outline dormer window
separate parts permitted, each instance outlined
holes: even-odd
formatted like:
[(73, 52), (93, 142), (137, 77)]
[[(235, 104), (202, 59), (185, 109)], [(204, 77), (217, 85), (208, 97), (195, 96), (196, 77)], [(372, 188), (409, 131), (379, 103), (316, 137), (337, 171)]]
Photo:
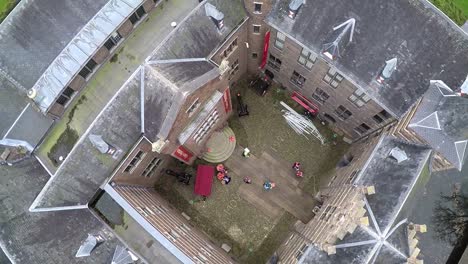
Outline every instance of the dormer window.
[(296, 16), (300, 8), (304, 3), (304, 0), (291, 0), (290, 5), (289, 3), (289, 8), (288, 17), (291, 17), (289, 18), (294, 19)]
[(377, 78), (377, 82), (381, 83), (380, 84), (384, 83), (384, 81), (388, 80), (396, 69), (397, 63), (397, 58), (393, 58), (385, 62), (386, 63), (384, 68), (381, 73)]
[(394, 147), (390, 152), (390, 156), (398, 162), (396, 163), (400, 163), (408, 159), (406, 152), (397, 147)]
[(209, 3), (208, 3), (206, 4), (205, 5), (205, 11), (207, 16), (211, 17), (211, 18), (219, 30), (221, 30), (224, 26), (224, 14), (218, 10), (215, 6)]

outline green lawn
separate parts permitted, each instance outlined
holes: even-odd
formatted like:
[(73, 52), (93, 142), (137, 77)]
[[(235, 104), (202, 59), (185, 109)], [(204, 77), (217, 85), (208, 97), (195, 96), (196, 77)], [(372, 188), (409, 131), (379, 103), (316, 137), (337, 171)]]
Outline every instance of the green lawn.
[(431, 0), (431, 2), (435, 5), (448, 16), (456, 23), (461, 26), (462, 25), (468, 20), (468, 1), (466, 0)]
[(14, 0), (0, 0), (0, 22), (2, 22), (4, 18), (8, 15), (15, 6), (16, 5), (16, 1)]

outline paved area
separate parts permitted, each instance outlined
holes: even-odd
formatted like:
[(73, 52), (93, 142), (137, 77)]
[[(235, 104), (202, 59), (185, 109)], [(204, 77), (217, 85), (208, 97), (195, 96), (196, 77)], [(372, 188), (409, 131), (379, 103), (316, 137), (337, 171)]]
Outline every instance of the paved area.
[[(139, 66), (164, 39), (173, 29), (169, 24), (174, 21), (179, 22), (184, 19), (198, 3), (198, 1), (192, 0), (173, 0), (169, 1), (161, 1), (161, 4), (146, 18), (141, 23), (137, 28), (125, 41), (118, 49), (116, 60), (109, 61), (104, 64), (92, 78), (81, 94), (72, 103), (64, 114), (61, 120), (53, 127), (44, 141), (41, 145), (36, 153), (45, 164), (51, 172), (55, 172), (56, 168), (50, 160), (47, 155), (58, 140), (66, 131), (67, 127), (75, 131), (80, 136), (83, 134), (99, 113), (116, 92)], [(66, 149), (70, 150), (75, 142), (70, 142)]]
[[(263, 152), (259, 157), (252, 155), (248, 158), (242, 157), (242, 147), (237, 147), (233, 155), (225, 162), (229, 170), (242, 177), (249, 176), (252, 180), (252, 184), (244, 184), (239, 187), (239, 195), (264, 213), (274, 218), (279, 217), (284, 209), (306, 224), (313, 216), (312, 210), (316, 202), (312, 196), (304, 192), (298, 187), (300, 180), (296, 178), (291, 167), (292, 164), (273, 156), (267, 152)], [(263, 183), (268, 180), (276, 184), (275, 188), (269, 191), (264, 190)]]

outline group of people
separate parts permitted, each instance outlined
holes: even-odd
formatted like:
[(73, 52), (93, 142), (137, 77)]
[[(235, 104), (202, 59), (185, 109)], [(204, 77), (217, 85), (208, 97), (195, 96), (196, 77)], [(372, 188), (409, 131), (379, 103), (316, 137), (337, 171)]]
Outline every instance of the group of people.
[(223, 164), (220, 164), (216, 166), (217, 172), (217, 176), (218, 180), (220, 180), (222, 184), (226, 185), (230, 183), (231, 182), (231, 178), (228, 174), (228, 170), (225, 168)]
[(292, 168), (294, 169), (296, 177), (304, 178), (303, 177), (303, 173), (300, 168), (301, 166), (302, 165), (298, 162), (294, 162)]

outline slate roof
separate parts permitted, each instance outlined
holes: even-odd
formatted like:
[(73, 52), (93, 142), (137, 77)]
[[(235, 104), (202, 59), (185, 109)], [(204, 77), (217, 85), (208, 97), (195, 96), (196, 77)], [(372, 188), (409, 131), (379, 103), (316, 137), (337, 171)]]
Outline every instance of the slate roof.
[(30, 151), (34, 149), (52, 124), (53, 121), (49, 118), (43, 115), (36, 108), (29, 104), (26, 96), (19, 90), (15, 86), (12, 82), (0, 75), (0, 145), (15, 145), (16, 147), (17, 142), (10, 142), (10, 140), (18, 140), (24, 142), (30, 147)]
[(142, 4), (143, 0), (103, 0), (78, 2), (69, 0), (63, 1), (50, 0), (40, 1), (28, 0), (20, 3), (0, 26), (0, 72), (17, 81), (19, 89), (25, 90), (33, 87), (38, 94), (33, 99), (42, 112), (46, 112), (57, 96), (102, 45), (110, 35), (114, 31)]
[[(140, 66), (96, 119), (86, 133), (82, 136), (48, 183), (35, 200), (32, 208), (44, 208), (85, 205), (90, 201), (104, 181), (110, 177), (125, 156), (141, 137), (143, 132), (148, 139), (153, 142), (160, 138), (165, 139), (171, 128), (181, 106), (187, 96), (207, 82), (219, 76), (219, 69), (205, 59), (197, 61), (187, 61), (185, 57), (175, 57), (179, 61), (169, 63), (165, 62), (151, 61)], [(100, 135), (105, 141), (121, 150), (121, 154), (116, 158), (100, 153), (91, 143), (88, 137), (91, 134)], [(171, 39), (176, 40), (185, 31), (173, 30), (164, 45), (168, 45)], [(204, 4), (200, 4), (196, 10), (181, 24), (183, 28)], [(227, 8), (229, 1), (213, 0), (212, 2), (217, 3), (222, 7)], [(166, 53), (163, 49), (157, 49), (153, 54), (157, 55)], [(233, 19), (225, 15), (226, 22)], [(202, 20), (208, 17), (197, 17)], [(142, 116), (145, 120), (142, 126)], [(144, 95), (144, 102), (140, 101)], [(241, 5), (240, 1), (235, 2)], [(214, 23), (209, 19), (210, 23)]]
[[(117, 245), (123, 246), (113, 233), (108, 229), (86, 209), (69, 211), (38, 213), (29, 213), (28, 208), (34, 198), (48, 179), (48, 174), (34, 158), (30, 158), (14, 166), (3, 166), (0, 171), (0, 244), (5, 245), (7, 251), (15, 263), (41, 263), (45, 264), (66, 263), (110, 263), (114, 250)], [(77, 259), (75, 255), (80, 245), (86, 238), (88, 234), (101, 234), (105, 237), (106, 241), (96, 247), (89, 257)]]
[[(188, 18), (178, 25), (168, 38), (154, 54), (148, 58), (149, 61), (188, 58), (206, 58), (218, 47), (222, 44), (222, 43), (235, 28), (247, 18), (246, 13), (242, 1), (238, 0), (208, 0), (203, 4), (199, 5)], [(224, 14), (224, 25), (223, 29), (219, 30), (211, 18), (207, 16), (204, 7), (206, 3), (210, 3)]]
[(20, 2), (9, 15), (0, 25), (0, 69), (17, 81), (26, 89), (31, 88), (52, 62), (83, 27), (104, 5), (109, 0), (84, 0), (79, 2), (71, 0), (63, 0), (59, 1), (55, 0), (27, 0)]
[(439, 152), (453, 164), (457, 169), (461, 171), (467, 151), (468, 133), (468, 98), (458, 96), (441, 82), (432, 82), (429, 89), (425, 94), (415, 114), (410, 122), (409, 127), (416, 132), (429, 143), (432, 148)]
[[(370, 224), (367, 228), (359, 225), (355, 232), (346, 235), (343, 240), (336, 243), (336, 254), (330, 255), (311, 245), (302, 259), (302, 263), (322, 263), (326, 264), (345, 263), (359, 264), (364, 263), (392, 264), (397, 263), (405, 263), (409, 253), (407, 229), (408, 219), (399, 217), (402, 209), (407, 203), (411, 193), (416, 190), (420, 192), (422, 188), (413, 188), (422, 180), (423, 170), (427, 169), (431, 149), (420, 146), (410, 145), (390, 136), (382, 136), (365, 165), (353, 184), (360, 186), (375, 186), (376, 194), (366, 196), (366, 208)], [(408, 160), (399, 163), (388, 154), (395, 146), (406, 152)], [(348, 243), (364, 242), (364, 245), (353, 245)], [(385, 243), (380, 243), (380, 239), (384, 239)]]
[[(135, 144), (141, 136), (140, 97), (140, 79), (137, 72), (119, 91), (97, 118), (87, 132), (80, 139), (41, 193), (38, 195), (36, 207), (44, 208), (51, 207), (71, 206), (80, 205), (86, 205), (98, 190), (100, 185), (109, 177), (125, 155)], [(100, 135), (109, 144), (122, 151), (119, 155), (115, 158), (107, 154), (102, 154), (94, 147), (89, 139), (90, 134)]]
[[(144, 93), (151, 95), (145, 101), (145, 135), (153, 142), (159, 138), (166, 139), (181, 107), (188, 95), (209, 81), (219, 76), (218, 68), (208, 61), (200, 61), (198, 62), (185, 62), (145, 65), (145, 82), (145, 90), (151, 90)], [(166, 86), (158, 85), (159, 82), (166, 83)]]
[[(172, 127), (172, 123), (166, 124), (174, 121), (180, 106), (191, 90), (200, 87), (198, 82), (200, 78), (205, 81), (218, 77), (218, 70), (208, 62), (198, 62), (178, 65), (170, 67), (171, 71), (159, 72), (151, 65), (141, 66), (124, 85), (97, 118), (89, 129), (82, 137), (61, 165), (48, 184), (38, 197), (34, 208), (42, 208), (85, 205), (90, 201), (101, 185), (113, 172), (117, 168), (121, 161), (141, 137), (143, 128), (145, 136), (155, 139), (165, 126)], [(115, 158), (107, 154), (102, 154), (94, 147), (89, 139), (90, 134), (99, 135), (109, 144), (119, 149), (121, 153)], [(177, 77), (181, 70), (187, 73), (185, 77), (173, 82), (167, 78)], [(142, 107), (144, 107), (144, 127), (142, 127), (141, 118)], [(175, 86), (174, 82), (182, 84), (182, 88)], [(143, 94), (144, 102), (140, 101)], [(175, 76), (169, 74), (172, 71)], [(195, 86), (189, 85), (195, 82)]]
[[(364, 90), (385, 108), (398, 117), (403, 115), (407, 110), (428, 88), (430, 80), (442, 80), (454, 89), (459, 88), (467, 74), (468, 64), (468, 35), (445, 16), (424, 0), (410, 1), (395, 1), (377, 0), (368, 2), (364, 5), (358, 0), (343, 1), (337, 0), (311, 0), (301, 7), (295, 19), (290, 19), (287, 15), (289, 0), (277, 1), (266, 20), (268, 24), (288, 34), (314, 52), (320, 54), (325, 43), (340, 30), (333, 32), (333, 27), (337, 26), (351, 18), (356, 20), (352, 43), (347, 44), (341, 51), (341, 56), (334, 62), (322, 55), (322, 59), (333, 65), (349, 80)], [(385, 85), (379, 85), (375, 80), (382, 70), (386, 61), (395, 57), (398, 59), (397, 69)], [(340, 42), (348, 43), (349, 39), (347, 34)]]

